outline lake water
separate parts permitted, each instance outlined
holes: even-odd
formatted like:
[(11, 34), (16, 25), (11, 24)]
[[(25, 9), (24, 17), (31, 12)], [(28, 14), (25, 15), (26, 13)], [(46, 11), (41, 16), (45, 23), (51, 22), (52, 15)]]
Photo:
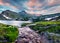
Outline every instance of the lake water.
[(1, 23), (9, 25), (12, 25), (21, 27), (21, 24), (26, 23), (31, 23), (31, 21), (10, 21), (4, 20), (0, 20), (0, 24)]

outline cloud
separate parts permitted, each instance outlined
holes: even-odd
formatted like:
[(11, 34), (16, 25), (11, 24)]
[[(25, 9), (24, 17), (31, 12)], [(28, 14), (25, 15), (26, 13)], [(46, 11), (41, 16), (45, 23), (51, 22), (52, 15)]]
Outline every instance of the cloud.
[[(0, 7), (3, 6), (7, 7), (11, 9), (18, 10), (18, 12), (25, 9), (24, 5), (23, 5), (25, 1), (26, 3), (26, 0), (0, 0), (0, 4), (1, 6)], [(6, 9), (7, 9), (7, 8), (6, 7)]]
[(46, 9), (46, 14), (58, 13), (60, 13), (60, 6), (57, 6), (50, 8), (47, 10)]
[(40, 14), (44, 15), (49, 14), (60, 13), (60, 6), (54, 6), (56, 7), (51, 7), (51, 8), (39, 11), (33, 12), (35, 11), (29, 10), (29, 11), (27, 10), (25, 11), (31, 14), (38, 14), (36, 15)]
[(0, 0), (0, 5), (4, 5), (2, 0)]
[[(10, 3), (14, 1), (6, 0), (0, 0), (0, 13), (5, 10), (9, 10), (17, 12), (19, 11), (18, 6), (12, 5), (14, 4)], [(20, 8), (20, 7), (19, 6), (19, 8)]]
[(0, 7), (3, 6), (2, 8), (5, 9), (11, 9), (12, 10), (13, 8), (13, 11), (20, 11), (24, 10), (28, 13), (35, 14), (44, 14), (57, 13), (55, 12), (59, 13), (60, 11), (60, 6), (59, 8), (60, 4), (60, 0), (0, 0), (0, 4), (1, 6)]
[(17, 9), (17, 7), (12, 5), (8, 3), (5, 3), (5, 5), (10, 7), (14, 9)]
[[(37, 0), (30, 0), (24, 4), (28, 7), (26, 8), (30, 10), (40, 10), (43, 5), (43, 3), (41, 3)], [(37, 8), (38, 8), (39, 9), (37, 9)]]
[(0, 5), (4, 6), (8, 6), (12, 8), (17, 9), (17, 7), (12, 5), (9, 3), (8, 2), (4, 3), (3, 0), (0, 0)]
[(55, 13), (59, 13), (60, 11), (60, 6), (59, 8), (60, 4), (60, 0), (29, 0), (29, 1), (25, 3), (26, 8), (27, 8), (26, 12), (32, 14), (48, 14)]
[(48, 5), (53, 6), (51, 5), (56, 5), (60, 4), (60, 0), (48, 0)]

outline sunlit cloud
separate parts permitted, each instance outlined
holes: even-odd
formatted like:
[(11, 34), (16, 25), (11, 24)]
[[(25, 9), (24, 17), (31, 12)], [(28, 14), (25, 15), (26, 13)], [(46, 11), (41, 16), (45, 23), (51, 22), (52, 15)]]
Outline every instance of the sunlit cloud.
[[(12, 11), (17, 10), (17, 7), (10, 4), (10, 3), (7, 2), (4, 2), (4, 0), (0, 0), (0, 6), (4, 6), (4, 7), (0, 8), (0, 11), (9, 10), (8, 8), (12, 9)], [(7, 7), (9, 7), (7, 8)]]
[(0, 11), (4, 10), (5, 8), (5, 10), (8, 9), (12, 10), (13, 8), (13, 11), (17, 11), (18, 12), (24, 10), (28, 13), (33, 14), (49, 14), (56, 13), (60, 13), (60, 0), (0, 0), (0, 4), (1, 6), (0, 7), (2, 6), (4, 7), (0, 8), (0, 10), (1, 8), (2, 10), (1, 9)]
[(10, 7), (14, 9), (17, 9), (17, 7), (9, 4), (10, 3), (5, 3), (5, 5)]
[(0, 0), (0, 5), (4, 5), (2, 0)]
[[(29, 1), (25, 3), (25, 5), (28, 10), (26, 10), (27, 13), (34, 14), (49, 14), (56, 13), (60, 13), (60, 6), (59, 8), (60, 4), (60, 0), (29, 0)], [(41, 3), (41, 1), (42, 1), (42, 2)]]
[(48, 5), (53, 6), (51, 5), (56, 5), (60, 4), (60, 0), (48, 0)]

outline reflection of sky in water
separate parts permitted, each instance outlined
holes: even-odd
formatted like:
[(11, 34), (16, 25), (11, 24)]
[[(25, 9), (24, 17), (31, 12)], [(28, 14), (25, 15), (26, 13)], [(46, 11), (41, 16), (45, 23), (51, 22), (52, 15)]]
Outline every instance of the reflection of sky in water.
[(31, 23), (31, 21), (12, 21), (0, 20), (0, 23), (11, 25), (17, 26), (21, 26), (22, 23)]

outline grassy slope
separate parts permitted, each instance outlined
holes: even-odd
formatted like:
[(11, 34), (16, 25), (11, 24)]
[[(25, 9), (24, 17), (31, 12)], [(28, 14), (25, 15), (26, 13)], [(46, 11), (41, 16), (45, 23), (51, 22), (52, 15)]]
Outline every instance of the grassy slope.
[[(37, 22), (29, 24), (28, 23), (26, 24), (22, 24), (22, 26), (26, 26), (27, 25), (32, 29), (38, 32), (39, 33), (43, 32), (46, 31), (44, 32), (48, 31), (49, 33), (53, 33), (60, 34), (60, 21), (40, 21), (42, 22)], [(47, 34), (49, 41), (51, 39), (55, 41), (53, 43), (57, 43), (55, 42), (58, 41), (60, 41), (60, 36), (52, 35), (54, 36), (48, 35)], [(35, 25), (30, 25), (32, 24), (37, 24)], [(47, 27), (49, 28), (46, 28)], [(59, 43), (60, 43), (60, 42), (59, 42)]]
[(42, 22), (37, 22), (34, 24), (41, 24), (45, 25), (52, 24), (60, 24), (60, 21), (40, 21)]
[(0, 38), (2, 41), (2, 43), (5, 38), (8, 42), (9, 43), (10, 41), (10, 43), (14, 42), (18, 35), (18, 31), (16, 27), (8, 25), (2, 24), (0, 22)]
[[(22, 26), (30, 25), (31, 30), (32, 29), (36, 31), (38, 30), (39, 31), (45, 31), (52, 32), (56, 33), (56, 32), (56, 31), (60, 31), (60, 21), (40, 21), (42, 22), (37, 22), (29, 24), (23, 24)], [(31, 25), (32, 24), (37, 24), (35, 25)], [(60, 33), (60, 32), (57, 32), (58, 33)], [(55, 25), (55, 26), (54, 27), (54, 25)], [(47, 29), (47, 27), (48, 27), (48, 28)]]

